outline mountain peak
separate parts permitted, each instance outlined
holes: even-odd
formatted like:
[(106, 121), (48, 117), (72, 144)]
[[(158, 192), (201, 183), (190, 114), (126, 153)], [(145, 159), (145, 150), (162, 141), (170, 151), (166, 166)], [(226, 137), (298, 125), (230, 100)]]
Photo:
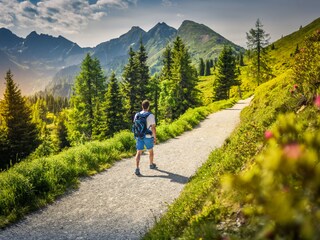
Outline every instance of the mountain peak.
[(0, 28), (0, 49), (12, 48), (13, 47), (19, 44), (23, 39), (19, 37), (14, 34), (8, 29), (4, 28)]
[(140, 31), (145, 32), (145, 31), (138, 26), (132, 26), (130, 30), (128, 31), (130, 32), (134, 32), (139, 31), (140, 33)]
[(7, 34), (14, 34), (8, 29), (3, 27), (1, 28), (0, 29), (0, 34), (6, 33)]
[(147, 35), (149, 35), (149, 37), (165, 38), (166, 40), (169, 37), (171, 37), (176, 34), (177, 30), (174, 28), (167, 25), (166, 23), (162, 22), (161, 23), (159, 22), (152, 28), (148, 31)]
[(170, 27), (164, 22), (159, 22), (154, 26), (157, 27)]

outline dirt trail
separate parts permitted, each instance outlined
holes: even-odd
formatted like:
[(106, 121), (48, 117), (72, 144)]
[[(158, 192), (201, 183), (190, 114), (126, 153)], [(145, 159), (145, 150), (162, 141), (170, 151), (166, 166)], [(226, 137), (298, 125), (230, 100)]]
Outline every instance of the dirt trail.
[(167, 204), (173, 203), (188, 180), (207, 159), (212, 150), (221, 146), (239, 122), (240, 111), (249, 104), (251, 99), (247, 99), (239, 102), (233, 107), (210, 115), (194, 129), (176, 138), (155, 146), (155, 161), (159, 169), (155, 170), (149, 170), (148, 155), (143, 155), (140, 164), (142, 176), (138, 177), (134, 175), (135, 166), (134, 158), (126, 159), (118, 162), (110, 169), (82, 181), (79, 188), (58, 200), (53, 204), (35, 213), (28, 215), (25, 219), (5, 230), (0, 230), (0, 239), (79, 239), (139, 239), (153, 225), (155, 217), (159, 217), (167, 208)]

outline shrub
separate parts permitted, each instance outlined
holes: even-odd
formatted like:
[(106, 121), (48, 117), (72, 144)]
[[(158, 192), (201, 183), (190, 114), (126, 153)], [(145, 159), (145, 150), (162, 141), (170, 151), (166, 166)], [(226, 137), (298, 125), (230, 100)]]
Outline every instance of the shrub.
[[(268, 143), (264, 153), (256, 157), (256, 164), (249, 170), (235, 176), (229, 176), (225, 182), (226, 189), (236, 194), (237, 198), (243, 206), (243, 212), (248, 219), (247, 224), (244, 228), (251, 229), (254, 233), (252, 238), (257, 239), (272, 237), (274, 239), (282, 238), (291, 239), (317, 239), (320, 235), (319, 223), (320, 219), (320, 209), (319, 205), (320, 193), (320, 169), (319, 165), (320, 155), (320, 119), (313, 108), (305, 110), (301, 115), (296, 115), (292, 113), (284, 115), (280, 115), (272, 130), (272, 137), (268, 139)], [(306, 125), (305, 119), (309, 119)]]

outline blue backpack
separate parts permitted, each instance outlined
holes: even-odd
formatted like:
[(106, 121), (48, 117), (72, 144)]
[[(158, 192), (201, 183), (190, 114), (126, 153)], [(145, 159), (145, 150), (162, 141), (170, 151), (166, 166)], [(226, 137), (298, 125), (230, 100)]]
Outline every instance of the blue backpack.
[(134, 134), (135, 138), (139, 138), (141, 139), (145, 138), (145, 135), (148, 134), (152, 134), (152, 132), (151, 130), (147, 128), (147, 120), (146, 122), (147, 117), (151, 114), (150, 112), (146, 112), (142, 113), (138, 112), (136, 115), (134, 122), (132, 126), (132, 131)]

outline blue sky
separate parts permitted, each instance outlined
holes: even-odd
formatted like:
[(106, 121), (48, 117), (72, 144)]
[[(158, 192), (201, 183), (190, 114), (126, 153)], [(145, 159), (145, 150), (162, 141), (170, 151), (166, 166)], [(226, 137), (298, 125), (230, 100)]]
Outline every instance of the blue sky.
[(133, 26), (138, 26), (147, 31), (159, 22), (165, 22), (170, 26), (178, 28), (184, 20), (190, 20), (204, 24), (223, 36), (237, 44), (246, 47), (246, 33), (253, 27), (258, 17), (261, 21), (265, 31), (270, 34), (272, 42), (297, 30), (301, 27), (320, 17), (320, 0), (26, 0), (0, 0), (0, 27), (6, 27), (19, 36), (24, 37), (34, 30), (38, 32), (55, 36), (61, 35), (83, 47), (93, 47), (100, 43), (120, 36), (128, 31)]

